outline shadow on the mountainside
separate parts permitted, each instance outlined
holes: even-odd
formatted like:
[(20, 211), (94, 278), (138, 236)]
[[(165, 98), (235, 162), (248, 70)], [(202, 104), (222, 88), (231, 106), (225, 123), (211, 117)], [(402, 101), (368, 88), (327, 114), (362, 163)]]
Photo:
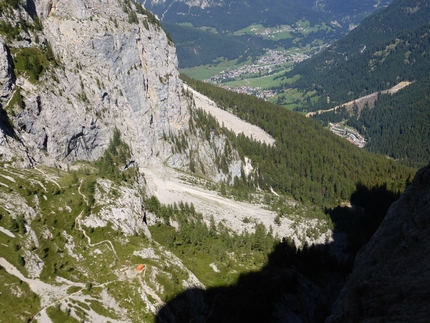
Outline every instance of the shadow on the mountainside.
[[(307, 246), (299, 250), (286, 238), (277, 244), (268, 258), (267, 264), (261, 271), (242, 274), (234, 285), (204, 289), (194, 288), (186, 290), (169, 301), (159, 310), (156, 319), (157, 323), (167, 322), (171, 323), (182, 322), (260, 322), (323, 322), (330, 313), (333, 304), (343, 285), (345, 278), (351, 271), (354, 257), (359, 248), (368, 241), (382, 220), (390, 204), (398, 198), (399, 194), (387, 191), (385, 185), (370, 189), (358, 184), (357, 189), (351, 196), (351, 206), (325, 210), (333, 220), (336, 230), (331, 244)], [(340, 237), (349, 237), (350, 248), (346, 247), (348, 240)], [(341, 255), (337, 254), (339, 250), (343, 250)]]
[(336, 231), (344, 233), (348, 236), (349, 244), (349, 251), (355, 256), (356, 252), (369, 240), (381, 223), (390, 205), (400, 197), (400, 193), (389, 191), (386, 187), (386, 185), (376, 186), (372, 188), (368, 188), (361, 184), (357, 184), (355, 192), (351, 195), (350, 200), (351, 206), (341, 206), (331, 209), (326, 209), (326, 213), (329, 214), (335, 226)]
[(26, 10), (32, 18), (36, 17), (37, 16), (37, 12), (36, 7), (34, 1), (35, 0), (27, 0), (25, 8), (26, 8)]
[(7, 113), (4, 109), (3, 110), (1, 104), (0, 106), (0, 132), (1, 132), (5, 135), (14, 138), (16, 138), (16, 135), (10, 119)]

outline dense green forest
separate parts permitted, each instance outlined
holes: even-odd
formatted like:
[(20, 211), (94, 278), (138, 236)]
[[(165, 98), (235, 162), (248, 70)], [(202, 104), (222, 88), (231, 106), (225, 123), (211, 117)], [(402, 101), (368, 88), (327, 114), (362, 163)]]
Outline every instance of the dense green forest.
[[(388, 42), (380, 44), (362, 54), (362, 56), (354, 58), (346, 63), (341, 67), (319, 74), (314, 77), (315, 84), (314, 88), (320, 96), (318, 103), (306, 108), (309, 110), (318, 110), (328, 106), (326, 96), (330, 96), (330, 105), (336, 105), (367, 94), (387, 89), (402, 81), (420, 81), (428, 76), (430, 71), (430, 54), (427, 52), (430, 47), (430, 39), (428, 36), (430, 29), (430, 24), (427, 24), (414, 30), (403, 33), (399, 35), (394, 39)], [(318, 87), (316, 84), (322, 84)]]
[(430, 159), (430, 151), (429, 147), (430, 137), (430, 98), (429, 83), (420, 82), (412, 84), (400, 92), (393, 95), (380, 95), (373, 108), (366, 105), (359, 115), (354, 114), (344, 108), (316, 115), (312, 118), (321, 122), (324, 126), (328, 126), (328, 122), (335, 123), (342, 122), (358, 131), (368, 142), (365, 149), (371, 152), (388, 156), (401, 163), (411, 167), (421, 168), (428, 164)]
[[(295, 1), (305, 6), (314, 6), (319, 9), (325, 12), (329, 12), (334, 15), (345, 20), (345, 13), (349, 12), (353, 15), (363, 15), (373, 11), (375, 7), (375, 1), (371, 0), (329, 0), (322, 1), (308, 0), (297, 0)], [(380, 0), (378, 6), (385, 6), (392, 2), (392, 0)]]
[(277, 78), (286, 79), (300, 75), (296, 82), (282, 85), (277, 90), (292, 87), (308, 95), (308, 100), (298, 104), (294, 110), (304, 112), (329, 109), (368, 94), (388, 89), (402, 81), (411, 81), (413, 84), (394, 95), (381, 95), (375, 105), (375, 109), (367, 109), (361, 113), (352, 113), (340, 110), (313, 116), (325, 125), (329, 122), (339, 122), (344, 121), (359, 131), (368, 141), (367, 150), (388, 156), (412, 167), (421, 167), (427, 164), (430, 157), (427, 147), (429, 132), (428, 89), (430, 85), (430, 39), (428, 35), (430, 31), (430, 3), (416, 0), (396, 0), (388, 7), (380, 10), (363, 21), (361, 25), (322, 52), (296, 66), (293, 70)]
[[(163, 22), (163, 26), (168, 32), (176, 45), (180, 68), (185, 68), (213, 64), (221, 59), (235, 60), (236, 58), (240, 62), (249, 58), (257, 58), (263, 55), (267, 49), (272, 49), (302, 47), (312, 44), (317, 39), (328, 42), (337, 36), (333, 28), (321, 28), (310, 32), (291, 29), (289, 38), (277, 39), (266, 39), (260, 35), (255, 35), (249, 32), (240, 35), (236, 35), (231, 33), (218, 32), (213, 28), (205, 27), (197, 28), (186, 25)], [(290, 22), (293, 27), (296, 22)]]
[[(428, 23), (418, 28), (398, 34), (396, 38), (376, 46), (370, 51), (344, 65), (343, 73), (334, 78), (335, 73), (339, 69), (328, 71), (314, 78), (325, 84), (324, 92), (336, 94), (330, 96), (332, 104), (348, 101), (347, 97), (367, 94), (376, 90), (381, 90), (403, 80), (413, 81), (413, 84), (393, 95), (380, 95), (376, 101), (374, 109), (367, 108), (359, 114), (351, 114), (339, 111), (316, 115), (315, 118), (324, 122), (339, 122), (346, 119), (349, 125), (357, 129), (361, 134), (367, 138), (369, 143), (366, 147), (368, 151), (386, 155), (412, 167), (423, 167), (428, 163), (430, 156), (428, 146), (430, 131), (428, 127), (430, 119), (430, 100), (429, 96), (430, 80), (430, 56), (428, 52), (430, 45), (430, 24)], [(321, 100), (315, 105), (308, 107), (309, 110), (323, 109), (329, 105), (322, 95)]]
[[(301, 78), (292, 85), (302, 91), (317, 91), (319, 98), (318, 103), (313, 106), (303, 106), (302, 109), (315, 110), (334, 106), (338, 103), (343, 103), (360, 96), (388, 88), (403, 79), (410, 78), (416, 79), (426, 73), (428, 66), (428, 55), (419, 57), (428, 46), (428, 37), (420, 37), (426, 34), (428, 27), (428, 18), (430, 14), (430, 7), (429, 2), (397, 0), (388, 7), (379, 11), (366, 19), (356, 28), (343, 38), (336, 42), (324, 51), (296, 66), (293, 70), (286, 73), (283, 77), (290, 78), (298, 74)], [(330, 97), (329, 104), (326, 96)], [(411, 10), (414, 6), (418, 10)], [(413, 54), (413, 58), (408, 57)]]
[[(221, 5), (202, 8), (195, 6), (190, 7), (184, 3), (176, 1), (172, 3), (169, 9), (164, 11), (162, 19), (164, 22), (179, 23), (190, 23), (195, 27), (212, 27), (216, 29), (221, 33), (233, 32), (249, 26), (255, 24), (261, 23), (268, 27), (272, 27), (283, 24), (294, 24), (295, 22), (304, 18), (310, 21), (312, 26), (325, 21), (329, 24), (332, 16), (328, 14), (316, 11), (310, 7), (305, 7), (296, 1), (286, 0), (272, 0), (268, 1), (252, 0), (245, 4), (241, 1), (227, 0)], [(152, 11), (156, 13), (160, 13), (165, 4), (153, 1), (145, 5)]]
[(412, 167), (423, 167), (429, 163), (430, 159), (430, 86), (430, 82), (418, 82), (411, 85), (395, 95), (381, 95), (375, 105), (374, 109), (366, 108), (362, 111), (359, 117), (355, 116), (349, 119), (348, 124), (360, 131), (362, 135), (370, 138), (369, 142), (366, 149), (372, 152), (386, 155)]
[(266, 49), (289, 48), (297, 46), (305, 46), (311, 43), (317, 38), (325, 38), (333, 32), (322, 29), (317, 31), (311, 32), (306, 35), (296, 31), (290, 31), (291, 37), (278, 40), (267, 39), (247, 33), (242, 35), (238, 35), (219, 33), (209, 28), (204, 28), (200, 29), (185, 25), (175, 24), (164, 22), (163, 27), (168, 31), (176, 46), (179, 64), (179, 68), (186, 68), (203, 65), (210, 65), (215, 64), (222, 59), (233, 60), (237, 59), (238, 63), (245, 61), (249, 58), (257, 58), (264, 54)]
[[(338, 205), (341, 201), (348, 200), (359, 183), (369, 188), (384, 185), (391, 191), (402, 191), (415, 171), (382, 156), (378, 156), (359, 149), (323, 128), (321, 124), (296, 113), (287, 110), (279, 106), (251, 96), (230, 92), (220, 88), (182, 76), (184, 81), (194, 88), (212, 99), (221, 107), (234, 113), (244, 120), (259, 126), (274, 137), (277, 141), (274, 146), (258, 143), (242, 135), (236, 136), (226, 131), (234, 145), (241, 155), (251, 158), (256, 172), (247, 178), (243, 175), (242, 180), (245, 185), (261, 188), (267, 190), (271, 188), (280, 193), (289, 195), (300, 201), (326, 206)], [(218, 131), (215, 119), (199, 117), (199, 126), (208, 131)]]
[(274, 26), (286, 23), (293, 23), (304, 18), (310, 20), (312, 25), (319, 24), (323, 21), (328, 23), (338, 20), (338, 29), (348, 30), (350, 23), (358, 23), (364, 17), (375, 10), (375, 7), (388, 5), (393, 0), (382, 0), (377, 4), (372, 0), (325, 0), (319, 3), (314, 0), (270, 0), (266, 1), (256, 0), (226, 0), (221, 2), (213, 1), (207, 1), (204, 5), (196, 2), (187, 4), (181, 1), (153, 1), (145, 1), (145, 6), (153, 12), (159, 15), (164, 22), (179, 23), (190, 22), (196, 27), (210, 26), (215, 27), (218, 31), (229, 32), (235, 31), (255, 23), (262, 23), (268, 27)]
[[(214, 4), (211, 0), (204, 4), (168, 0), (162, 1), (145, 1), (144, 6), (158, 15), (175, 42), (178, 50), (179, 66), (183, 68), (211, 64), (219, 57), (238, 59), (242, 57), (258, 57), (265, 48), (275, 49), (281, 47), (286, 49), (309, 45), (314, 46), (316, 42), (329, 43), (347, 33), (351, 25), (359, 23), (363, 18), (375, 10), (375, 2), (371, 0), (362, 1), (354, 0), (347, 1), (329, 0), (316, 4), (314, 0), (277, 0), (263, 1), (257, 0), (245, 1), (229, 0)], [(294, 27), (297, 21), (309, 21), (310, 29), (301, 33), (291, 29), (291, 37), (280, 40), (276, 39), (269, 39), (248, 33), (242, 36), (232, 34), (242, 29), (259, 23), (266, 28), (277, 27), (283, 25)], [(376, 6), (384, 6), (393, 0), (381, 0)], [(238, 52), (237, 43), (242, 43), (242, 51)], [(318, 31), (312, 28), (316, 26), (322, 26)]]
[[(250, 57), (256, 58), (262, 55), (267, 48), (275, 49), (280, 47), (287, 48), (309, 45), (317, 39), (326, 43), (338, 38), (342, 28), (330, 26), (330, 15), (315, 10), (290, 1), (273, 0), (271, 5), (258, 1), (246, 5), (240, 2), (205, 8), (193, 7), (189, 8), (182, 3), (174, 2), (167, 12), (163, 17), (163, 25), (172, 37), (177, 47), (180, 68), (184, 68), (212, 64), (220, 58), (245, 60)], [(324, 25), (325, 27), (318, 30), (302, 31), (291, 29), (291, 36), (283, 39), (268, 39), (248, 33), (241, 35), (236, 35), (232, 33), (259, 23), (266, 28), (287, 25), (294, 27), (297, 22), (303, 20), (309, 20), (310, 28)], [(157, 11), (157, 4), (152, 4), (151, 9)]]

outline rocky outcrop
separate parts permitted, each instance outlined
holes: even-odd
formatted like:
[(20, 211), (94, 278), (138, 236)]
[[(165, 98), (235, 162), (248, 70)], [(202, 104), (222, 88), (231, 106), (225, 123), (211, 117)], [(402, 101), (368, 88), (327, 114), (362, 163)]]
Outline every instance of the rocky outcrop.
[[(68, 1), (46, 0), (28, 1), (26, 11), (17, 8), (16, 16), (20, 15), (31, 24), (36, 14), (42, 22), (43, 30), (21, 31), (20, 36), (25, 42), (13, 39), (6, 46), (14, 49), (15, 57), (22, 48), (35, 47), (45, 53), (52, 49), (54, 60), (43, 60), (44, 68), (37, 83), (30, 79), (28, 71), (19, 71), (13, 80), (12, 56), (7, 54), (5, 45), (0, 55), (1, 97), (11, 98), (13, 85), (21, 93), (25, 108), (14, 106), (8, 116), (32, 163), (63, 165), (79, 160), (95, 161), (105, 152), (115, 128), (121, 132), (123, 140), (131, 147), (133, 158), (139, 166), (164, 164), (189, 171), (191, 154), (204, 161), (204, 165), (214, 164), (213, 160), (220, 152), (212, 151), (218, 147), (222, 151), (226, 139), (215, 135), (211, 141), (216, 143), (209, 145), (196, 136), (189, 133), (190, 110), (194, 107), (190, 97), (185, 94), (177, 66), (176, 49), (158, 24), (150, 22), (143, 9), (139, 11), (133, 1), (103, 0), (78, 0)], [(193, 155), (189, 150), (175, 150), (173, 137), (179, 138), (186, 133), (189, 147), (208, 147)], [(211, 168), (206, 172), (214, 178), (221, 175)], [(242, 164), (238, 159), (232, 161), (232, 165)], [(208, 158), (213, 162), (206, 164)]]
[(4, 106), (10, 97), (12, 91), (14, 79), (13, 78), (13, 74), (11, 66), (11, 59), (10, 54), (4, 44), (4, 42), (0, 37), (0, 102), (1, 106)]
[(430, 165), (418, 171), (415, 178), (397, 202), (393, 203), (377, 231), (366, 246), (357, 255), (354, 269), (338, 299), (332, 316), (327, 319), (328, 323), (346, 322), (428, 322), (430, 291), (430, 264), (429, 260), (430, 254)]
[[(151, 237), (148, 227), (144, 224), (143, 217), (142, 202), (140, 196), (137, 196), (135, 189), (124, 186), (117, 190), (111, 181), (104, 179), (98, 179), (95, 192), (95, 207), (99, 209), (98, 214), (91, 213), (80, 222), (85, 226), (93, 228), (104, 227), (111, 225), (114, 230), (119, 231), (128, 236), (143, 232), (147, 238)], [(110, 193), (115, 191), (115, 194)]]
[(12, 100), (14, 93), (16, 79), (15, 78), (12, 67), (12, 58), (3, 38), (0, 36), (0, 160), (4, 162), (9, 162), (13, 161), (16, 165), (25, 166), (31, 165), (32, 161), (27, 154), (25, 148), (17, 137), (15, 132), (11, 123), (10, 117), (5, 109), (6, 109)]
[[(42, 19), (48, 16), (53, 8), (54, 4), (54, 0), (28, 0), (27, 3), (27, 7), (33, 8), (35, 12), (31, 12), (34, 14), (37, 14), (38, 17)], [(55, 3), (57, 2), (56, 0)]]

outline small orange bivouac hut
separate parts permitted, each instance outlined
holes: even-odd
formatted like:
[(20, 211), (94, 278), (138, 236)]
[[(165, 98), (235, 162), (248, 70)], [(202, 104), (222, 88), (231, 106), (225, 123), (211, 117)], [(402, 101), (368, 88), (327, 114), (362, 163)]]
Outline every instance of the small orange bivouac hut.
[(145, 269), (145, 265), (143, 264), (139, 264), (136, 269), (137, 269), (137, 271), (141, 272)]

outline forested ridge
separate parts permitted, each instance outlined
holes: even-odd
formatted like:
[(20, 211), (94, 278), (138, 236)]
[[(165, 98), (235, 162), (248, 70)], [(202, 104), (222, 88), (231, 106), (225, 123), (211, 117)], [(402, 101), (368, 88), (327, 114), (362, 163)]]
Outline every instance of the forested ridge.
[[(327, 43), (337, 39), (347, 31), (347, 26), (332, 25), (333, 13), (318, 10), (309, 2), (305, 4), (299, 1), (272, 0), (268, 3), (254, 0), (245, 2), (241, 1), (227, 1), (222, 4), (214, 6), (208, 6), (203, 9), (197, 6), (189, 7), (181, 2), (173, 2), (166, 11), (166, 3), (154, 3), (147, 4), (151, 10), (163, 16), (163, 25), (172, 37), (176, 44), (180, 67), (182, 68), (213, 64), (220, 58), (231, 60), (237, 59), (246, 61), (250, 57), (255, 59), (262, 55), (267, 48), (276, 49), (280, 47), (287, 48), (312, 44), (316, 39)], [(241, 29), (260, 24), (266, 28), (271, 28), (286, 25), (293, 27), (301, 20), (308, 20), (311, 28), (317, 25), (329, 26), (309, 33), (290, 29), (291, 37), (278, 40), (272, 39), (266, 39), (248, 32), (241, 35), (233, 34)], [(345, 12), (349, 12), (345, 7)]]
[(328, 109), (369, 94), (388, 89), (403, 81), (409, 81), (414, 83), (393, 95), (380, 95), (377, 101), (362, 112), (340, 110), (313, 116), (324, 123), (344, 121), (359, 131), (368, 141), (367, 150), (388, 156), (412, 167), (421, 167), (427, 164), (430, 157), (428, 146), (429, 131), (428, 127), (429, 121), (430, 49), (430, 22), (430, 3), (416, 0), (396, 0), (388, 7), (380, 10), (364, 20), (360, 25), (346, 36), (312, 58), (298, 65), (291, 71), (281, 77), (287, 78), (300, 75), (296, 82), (282, 87), (293, 87), (304, 93), (313, 93), (314, 98), (298, 105), (295, 110), (304, 112)]
[[(233, 60), (237, 59), (238, 63), (248, 60), (249, 58), (256, 59), (264, 54), (267, 49), (288, 48), (294, 47), (298, 45), (304, 47), (312, 43), (317, 39), (324, 40), (328, 42), (339, 36), (333, 28), (322, 29), (305, 34), (301, 31), (293, 30), (290, 31), (290, 37), (277, 40), (273, 39), (268, 39), (248, 32), (237, 36), (233, 32), (253, 24), (263, 24), (266, 28), (278, 26), (274, 22), (268, 23), (265, 18), (263, 21), (248, 21), (249, 25), (233, 25), (231, 31), (219, 30), (218, 23), (211, 23), (207, 21), (200, 28), (177, 23), (163, 22), (164, 28), (168, 31), (175, 43), (179, 60), (179, 67), (184, 68), (215, 64), (222, 59)], [(301, 18), (294, 20), (273, 20), (281, 24), (294, 26)], [(230, 20), (238, 24), (241, 20), (240, 17), (256, 18), (250, 15), (243, 14), (239, 17)], [(315, 18), (310, 23), (313, 27)]]
[(179, 65), (181, 68), (213, 64), (221, 59), (233, 60), (236, 59), (246, 59), (243, 55), (244, 51), (249, 56), (256, 57), (262, 54), (263, 48), (271, 46), (270, 41), (265, 41), (256, 37), (238, 37), (226, 34), (217, 33), (183, 25), (168, 23), (163, 23), (163, 25), (168, 31), (175, 43), (179, 60)]
[[(430, 156), (428, 145), (430, 137), (430, 95), (429, 91), (430, 85), (430, 40), (428, 36), (430, 32), (430, 22), (415, 29), (398, 34), (396, 38), (378, 45), (358, 59), (349, 62), (337, 78), (333, 76), (338, 69), (324, 73), (327, 78), (325, 82), (327, 92), (336, 93), (329, 98), (337, 104), (353, 93), (357, 93), (361, 88), (368, 91), (382, 90), (383, 86), (392, 85), (397, 82), (404, 81), (412, 81), (412, 84), (393, 95), (379, 95), (372, 109), (368, 108), (358, 113), (351, 113), (341, 112), (316, 115), (315, 118), (327, 122), (336, 122), (347, 120), (348, 125), (353, 127), (368, 139), (367, 150), (389, 156), (407, 165), (415, 167), (423, 167), (428, 163)], [(323, 109), (328, 106), (327, 101), (323, 99), (309, 109)]]
[(366, 108), (361, 112), (359, 117), (353, 116), (348, 120), (348, 124), (360, 131), (362, 135), (370, 138), (369, 142), (366, 149), (372, 152), (386, 155), (412, 167), (423, 167), (428, 164), (430, 157), (430, 86), (430, 82), (422, 82), (412, 84), (396, 95), (381, 95), (376, 103), (374, 109)]
[[(163, 21), (174, 23), (192, 23), (193, 26), (198, 27), (210, 26), (217, 29), (219, 33), (233, 32), (249, 26), (256, 23), (264, 23), (268, 28), (282, 24), (292, 24), (299, 20), (305, 18), (310, 21), (311, 25), (319, 24), (324, 19), (328, 24), (332, 16), (329, 14), (323, 13), (311, 8), (311, 6), (306, 7), (296, 1), (275, 0), (265, 1), (254, 0), (246, 1), (226, 0), (220, 5), (207, 6), (203, 9), (198, 6), (189, 6), (181, 2), (176, 1), (172, 3), (170, 8), (163, 13)], [(153, 1), (145, 5), (150, 10), (157, 13), (164, 9), (164, 3)]]
[[(270, 146), (256, 142), (242, 135), (236, 136), (230, 133), (230, 139), (241, 155), (251, 158), (256, 173), (242, 179), (247, 185), (268, 190), (271, 188), (280, 193), (289, 195), (302, 202), (309, 202), (321, 206), (332, 206), (350, 198), (358, 184), (368, 187), (384, 186), (391, 191), (402, 191), (415, 170), (401, 165), (382, 156), (378, 156), (359, 149), (323, 128), (321, 124), (296, 113), (287, 110), (279, 106), (251, 96), (230, 92), (212, 85), (182, 76), (183, 80), (198, 91), (212, 99), (221, 107), (234, 113), (244, 120), (259, 126), (276, 139), (276, 145)], [(201, 126), (207, 129), (217, 129), (216, 121), (210, 118), (206, 121), (200, 118)]]
[(354, 56), (349, 60), (342, 59), (336, 68), (332, 68), (312, 75), (312, 80), (305, 74), (292, 86), (298, 88), (302, 91), (310, 91), (314, 90), (320, 95), (317, 104), (302, 107), (311, 111), (327, 108), (344, 103), (362, 96), (387, 89), (403, 81), (427, 82), (430, 69), (430, 55), (427, 51), (430, 47), (430, 40), (427, 35), (430, 31), (430, 22), (415, 29), (401, 33), (388, 41), (380, 43), (363, 51), (359, 56)]
[(300, 79), (291, 86), (305, 92), (316, 91), (319, 98), (317, 103), (312, 105), (305, 104), (299, 109), (314, 110), (329, 108), (368, 94), (389, 88), (403, 80), (415, 80), (428, 74), (429, 58), (427, 51), (429, 40), (426, 36), (429, 26), (430, 6), (428, 2), (396, 0), (388, 7), (381, 10), (364, 20), (360, 26), (319, 54), (297, 66), (285, 74), (286, 78), (296, 75), (300, 75)]

